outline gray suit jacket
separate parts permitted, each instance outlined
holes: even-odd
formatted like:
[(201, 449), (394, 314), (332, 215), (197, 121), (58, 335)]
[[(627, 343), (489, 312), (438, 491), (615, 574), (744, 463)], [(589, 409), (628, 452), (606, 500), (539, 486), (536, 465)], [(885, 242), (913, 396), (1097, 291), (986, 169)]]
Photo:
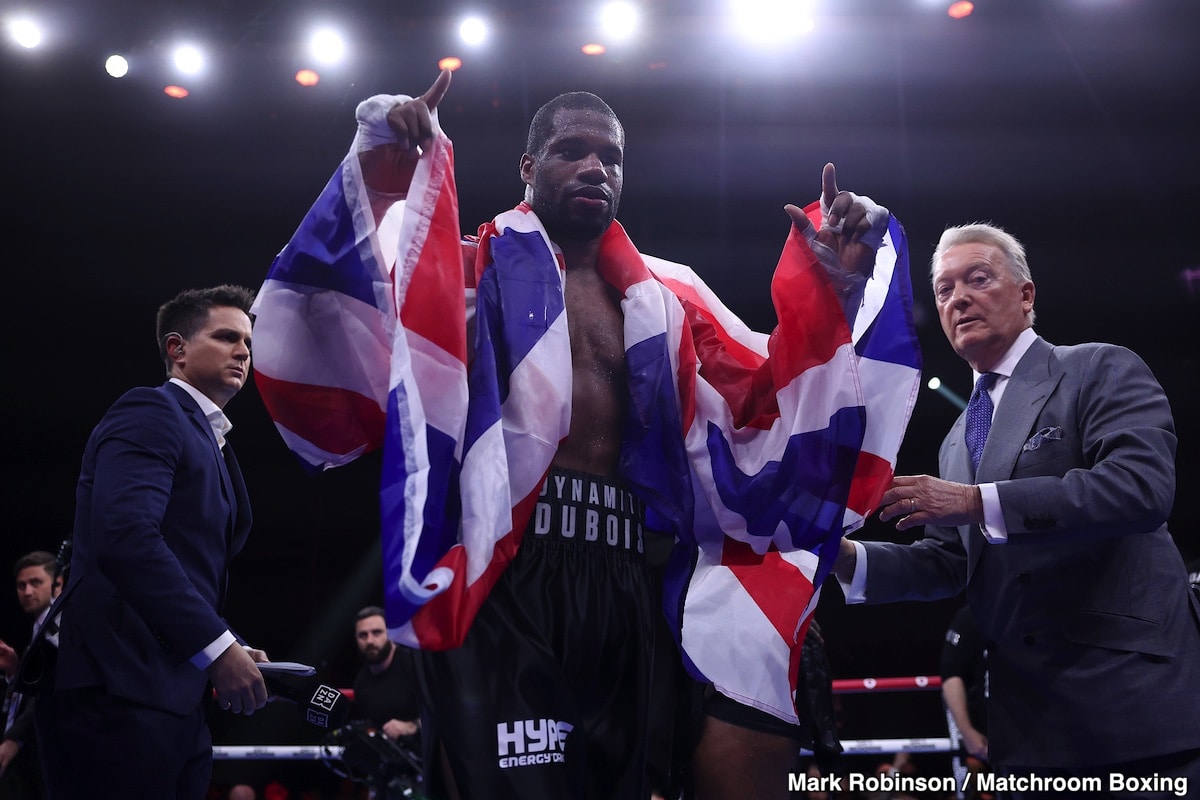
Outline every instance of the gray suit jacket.
[(867, 543), (867, 603), (935, 599), (965, 592), (990, 652), (989, 750), (993, 762), (1007, 766), (1099, 766), (1200, 748), (1200, 605), (1188, 587), (1183, 561), (1165, 526), (1175, 492), (1175, 431), (1165, 393), (1144, 363), (1130, 350), (1102, 343), (1057, 348), (1038, 338), (1018, 363), (997, 409), (977, 475), (972, 477), (961, 415), (943, 441), (939, 458), (942, 478), (961, 483), (995, 482), (1009, 535), (1008, 544), (989, 545), (977, 526), (927, 527), (923, 539), (911, 545)]

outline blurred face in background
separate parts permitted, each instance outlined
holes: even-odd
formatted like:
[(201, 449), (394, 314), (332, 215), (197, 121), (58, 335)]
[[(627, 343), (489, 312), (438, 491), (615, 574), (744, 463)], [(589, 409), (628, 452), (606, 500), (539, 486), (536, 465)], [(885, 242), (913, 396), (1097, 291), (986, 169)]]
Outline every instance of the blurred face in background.
[(19, 571), (16, 580), (16, 589), (19, 602), (23, 611), (31, 616), (37, 616), (49, 606), (61, 587), (61, 581), (51, 576), (45, 567), (38, 565), (26, 567)]
[(391, 652), (394, 645), (388, 637), (386, 624), (383, 617), (378, 615), (366, 617), (357, 621), (355, 631), (356, 645), (368, 664), (377, 664), (386, 659)]

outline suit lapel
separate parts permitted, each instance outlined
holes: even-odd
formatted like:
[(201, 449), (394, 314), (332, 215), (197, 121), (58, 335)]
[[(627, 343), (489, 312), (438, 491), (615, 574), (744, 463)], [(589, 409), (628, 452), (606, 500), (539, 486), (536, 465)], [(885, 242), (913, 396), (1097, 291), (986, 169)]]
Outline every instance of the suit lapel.
[(232, 528), (233, 534), (230, 549), (230, 558), (242, 549), (247, 537), (251, 526), (250, 506), (248, 495), (239, 463), (234, 452), (232, 443), (227, 438), (224, 450), (224, 461), (236, 501), (236, 520)]
[[(945, 445), (939, 466), (941, 478), (966, 485), (975, 483), (970, 461), (970, 455), (965, 442), (965, 424), (966, 414), (965, 410), (956, 420), (945, 439)], [(968, 578), (973, 572), (983, 547), (982, 537), (977, 525), (961, 525), (956, 528), (968, 557)]]
[[(978, 473), (972, 474), (969, 455), (965, 442), (965, 411), (957, 419), (947, 436), (945, 449), (939, 466), (944, 479), (960, 483), (973, 484), (1006, 480), (1012, 476), (1017, 458), (1026, 439), (1046, 402), (1061, 378), (1061, 374), (1052, 358), (1053, 347), (1039, 336), (1016, 365), (994, 415), (992, 425), (980, 461)], [(985, 544), (978, 525), (958, 526), (959, 535), (968, 555), (968, 577), (973, 573)]]
[[(237, 529), (235, 522), (238, 516), (241, 497), (237, 492), (226, 461), (218, 444), (212, 426), (194, 399), (185, 390), (169, 382), (163, 385), (169, 388), (170, 395), (175, 397), (180, 406), (199, 433), (208, 443), (211, 453), (217, 464), (224, 497), (230, 509), (230, 517), (227, 524), (226, 537), (228, 543), (231, 532)], [(242, 485), (242, 495), (246, 494)], [(239, 468), (238, 475), (240, 481), (241, 476)]]
[(1063, 375), (1052, 358), (1053, 346), (1038, 337), (1016, 365), (994, 415), (992, 426), (981, 458), (976, 483), (1005, 480), (1012, 477), (1016, 461), (1046, 402)]
[(970, 464), (970, 456), (965, 443), (965, 410), (956, 420), (946, 437), (946, 447), (940, 467), (942, 478), (956, 482), (969, 484), (973, 482)]

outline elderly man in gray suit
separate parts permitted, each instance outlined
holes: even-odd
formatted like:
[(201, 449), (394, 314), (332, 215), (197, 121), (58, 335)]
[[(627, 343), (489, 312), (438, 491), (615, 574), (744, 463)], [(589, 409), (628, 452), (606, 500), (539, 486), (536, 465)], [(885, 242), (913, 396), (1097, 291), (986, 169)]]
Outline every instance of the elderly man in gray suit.
[(943, 331), (978, 379), (970, 404), (943, 441), (938, 458), (941, 476), (898, 476), (881, 501), (881, 520), (897, 519), (900, 531), (924, 524), (925, 537), (910, 545), (843, 540), (835, 571), (850, 603), (942, 599), (966, 589), (967, 602), (987, 642), (991, 673), (988, 751), (1005, 788), (1025, 797), (1056, 797), (1073, 787), (1098, 790), (1098, 796), (1178, 796), (1179, 787), (1200, 793), (1200, 604), (1189, 589), (1183, 560), (1166, 527), (1175, 491), (1176, 434), (1164, 390), (1140, 358), (1122, 347), (1095, 343), (1067, 347), (1051, 345), (1033, 332), (1035, 288), (1021, 243), (996, 226), (973, 224), (946, 230), (932, 258), (932, 285)]

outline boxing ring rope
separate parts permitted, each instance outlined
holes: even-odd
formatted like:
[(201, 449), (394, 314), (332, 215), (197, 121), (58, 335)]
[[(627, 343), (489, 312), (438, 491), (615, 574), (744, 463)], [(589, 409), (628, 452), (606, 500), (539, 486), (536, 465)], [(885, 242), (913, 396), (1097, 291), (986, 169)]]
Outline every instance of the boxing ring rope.
[(341, 746), (305, 745), (294, 746), (290, 745), (213, 745), (213, 759), (226, 760), (299, 760), (303, 761), (320, 760), (328, 758), (341, 758), (345, 749)]
[(834, 694), (844, 694), (874, 692), (911, 691), (921, 691), (941, 688), (941, 678), (937, 676), (914, 676), (909, 677), (860, 678), (850, 679), (838, 679), (832, 681), (833, 690)]
[[(213, 745), (213, 759), (227, 760), (320, 760), (341, 758), (342, 746), (305, 745), (301, 746), (283, 745), (255, 745), (245, 746)], [(957, 749), (948, 737), (919, 737), (915, 738), (857, 739), (841, 741), (845, 755), (880, 754), (904, 752), (923, 753), (953, 752)], [(942, 680), (936, 676), (896, 677), (840, 679), (832, 681), (834, 694), (858, 694), (940, 690)]]
[[(949, 737), (916, 737), (912, 738), (868, 739), (841, 739), (844, 755), (880, 754), (904, 752), (921, 753), (953, 752), (956, 748)], [(858, 694), (941, 690), (941, 680), (939, 676), (898, 677), (835, 679), (832, 684), (834, 694)]]

